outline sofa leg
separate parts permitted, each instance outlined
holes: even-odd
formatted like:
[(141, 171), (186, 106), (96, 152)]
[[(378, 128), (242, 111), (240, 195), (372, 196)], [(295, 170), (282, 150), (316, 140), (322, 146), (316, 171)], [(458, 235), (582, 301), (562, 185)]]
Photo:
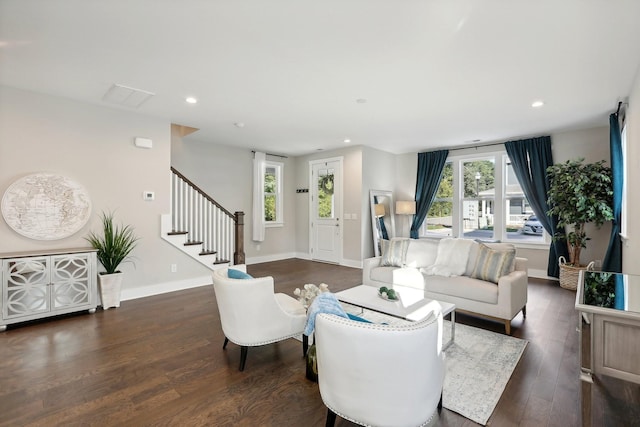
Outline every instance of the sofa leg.
[(324, 425), (327, 427), (333, 427), (335, 424), (336, 419), (336, 415), (332, 410), (328, 409), (327, 412), (326, 424)]
[(441, 395), (438, 403), (437, 408), (438, 413), (441, 413), (443, 406), (443, 394), (441, 391)]
[(522, 313), (524, 318), (526, 318), (526, 305), (524, 305), (522, 309)]
[(229, 340), (226, 336), (225, 339), (223, 346), (223, 349), (226, 349), (227, 343), (228, 345)]
[(241, 358), (239, 370), (242, 371), (244, 370), (246, 362), (248, 350), (248, 346), (241, 346)]
[(505, 323), (505, 331), (506, 335), (511, 335), (511, 327), (510, 320), (506, 320)]

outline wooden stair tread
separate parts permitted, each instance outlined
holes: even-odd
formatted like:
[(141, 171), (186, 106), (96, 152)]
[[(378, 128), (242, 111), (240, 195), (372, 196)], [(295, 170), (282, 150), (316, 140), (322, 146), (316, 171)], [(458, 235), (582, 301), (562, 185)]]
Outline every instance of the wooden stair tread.
[(217, 251), (202, 251), (198, 254), (201, 256), (212, 255), (217, 253)]
[(227, 260), (220, 260), (222, 259), (214, 261), (213, 265), (228, 263), (231, 261)]
[(170, 231), (172, 232), (168, 232), (167, 235), (185, 235), (189, 233), (186, 231)]
[(184, 243), (185, 246), (200, 245), (202, 245), (203, 242), (201, 241), (188, 241)]

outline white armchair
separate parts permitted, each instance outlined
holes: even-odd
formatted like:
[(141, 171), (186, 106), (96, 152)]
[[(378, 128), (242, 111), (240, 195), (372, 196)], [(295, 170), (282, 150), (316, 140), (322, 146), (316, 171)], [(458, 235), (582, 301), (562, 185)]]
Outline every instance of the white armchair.
[(319, 386), (322, 399), (328, 409), (326, 425), (333, 426), (337, 415), (360, 425), (383, 426), (417, 426), (426, 424), (442, 407), (442, 391), (445, 369), (442, 348), (442, 315), (437, 306), (434, 311), (422, 321), (410, 325), (392, 326), (364, 323), (326, 314), (319, 314), (316, 319), (315, 331)]
[[(229, 340), (241, 347), (240, 371), (244, 370), (247, 355), (248, 347), (265, 345), (290, 338), (302, 334), (306, 321), (306, 311), (300, 302), (290, 296), (280, 293), (274, 293), (274, 279), (269, 276), (260, 278), (240, 279), (228, 278), (228, 268), (215, 270), (212, 277), (222, 327), (225, 337), (223, 348), (225, 350)], [(246, 265), (237, 265), (232, 268), (246, 273)], [(303, 355), (306, 354), (306, 339), (303, 343)]]

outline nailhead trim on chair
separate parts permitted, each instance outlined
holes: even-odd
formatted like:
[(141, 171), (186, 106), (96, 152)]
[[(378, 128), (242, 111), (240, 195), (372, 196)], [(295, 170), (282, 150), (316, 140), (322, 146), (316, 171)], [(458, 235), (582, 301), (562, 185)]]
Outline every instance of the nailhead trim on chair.
[[(373, 427), (372, 425), (368, 424), (363, 424), (363, 423), (352, 418), (344, 415), (330, 407), (325, 404), (325, 406), (333, 412), (338, 416), (344, 419), (357, 424), (367, 427)], [(427, 425), (431, 422), (438, 411), (436, 409), (429, 419), (417, 427), (423, 427)]]
[(229, 338), (229, 342), (230, 341), (237, 345), (244, 346), (251, 346), (249, 347), (257, 346), (266, 345), (277, 342), (287, 339), (295, 337), (299, 335), (302, 335), (304, 331), (302, 329), (300, 332), (286, 336), (267, 341), (255, 343), (243, 343), (237, 342)]

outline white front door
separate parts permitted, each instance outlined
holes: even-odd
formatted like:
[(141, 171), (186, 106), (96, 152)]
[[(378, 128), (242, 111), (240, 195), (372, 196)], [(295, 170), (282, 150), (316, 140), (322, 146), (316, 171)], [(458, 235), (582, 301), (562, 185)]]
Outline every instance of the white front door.
[(310, 222), (311, 258), (314, 260), (335, 263), (340, 263), (342, 255), (342, 158), (310, 162), (311, 178)]

